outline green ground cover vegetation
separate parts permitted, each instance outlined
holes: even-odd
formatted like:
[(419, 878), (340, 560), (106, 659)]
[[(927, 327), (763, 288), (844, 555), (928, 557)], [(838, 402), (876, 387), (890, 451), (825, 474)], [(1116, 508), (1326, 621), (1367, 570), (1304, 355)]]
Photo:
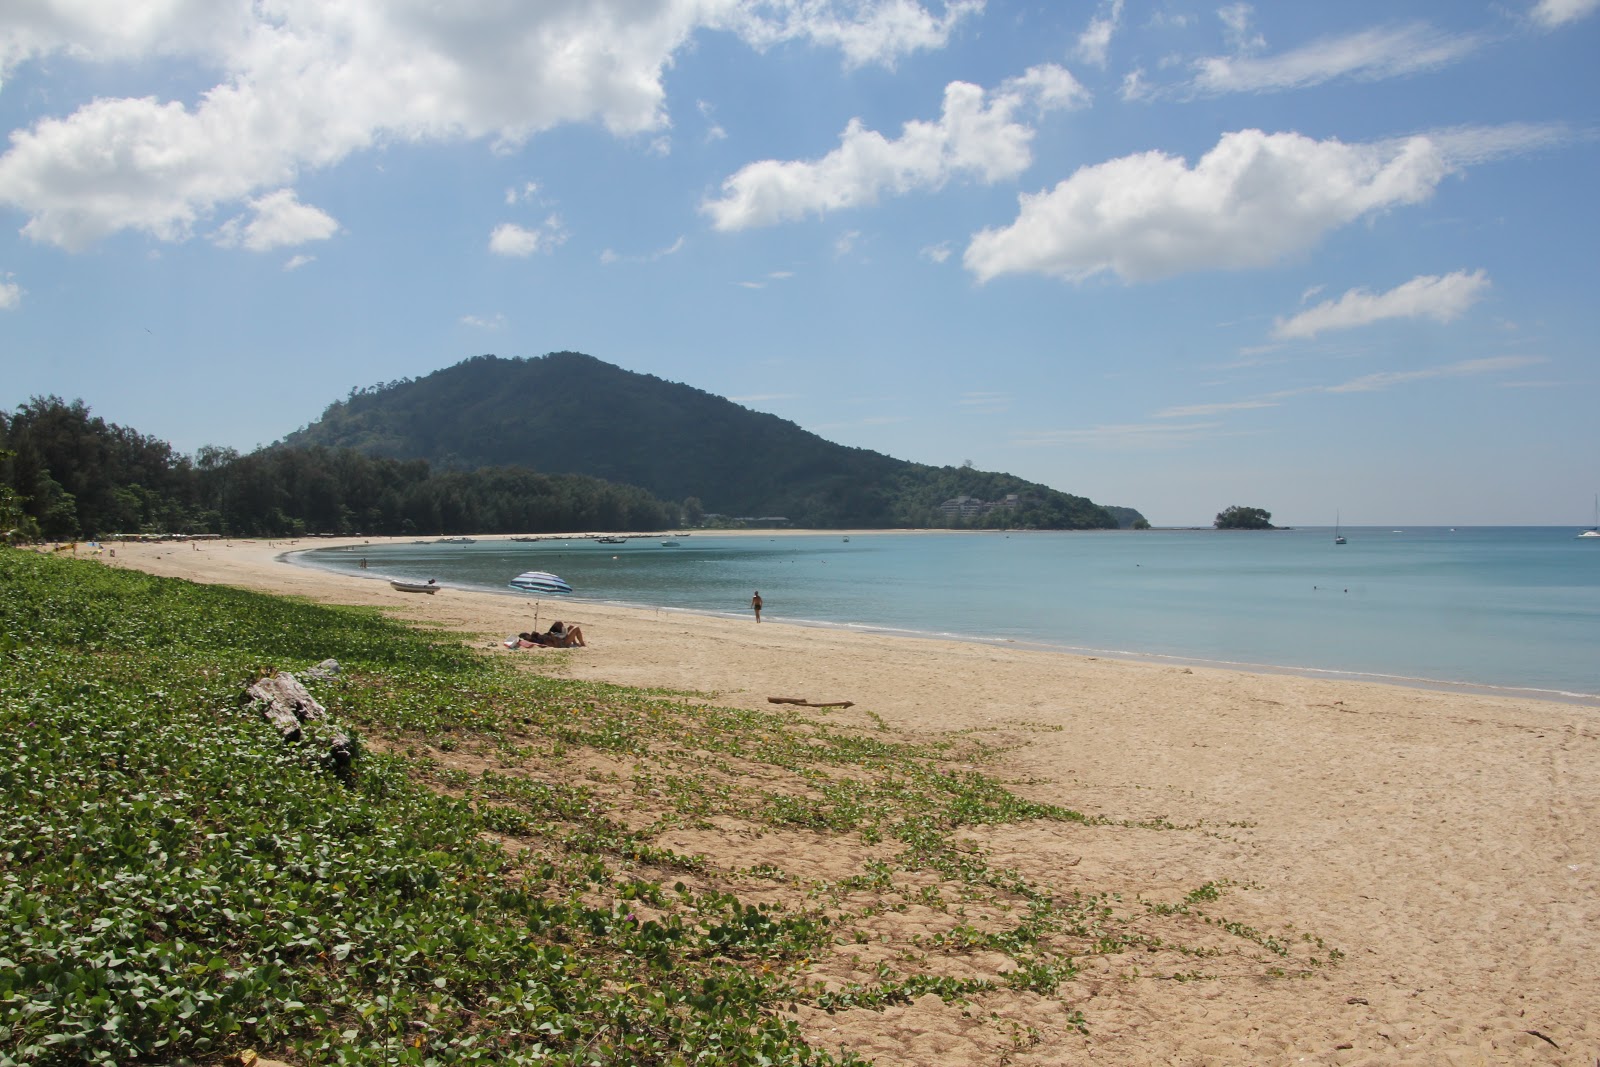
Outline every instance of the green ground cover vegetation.
[[(1206, 911), (1233, 886), (1213, 882), (1158, 898), (1037, 883), (989, 861), (985, 829), (1029, 820), (1156, 833), (1211, 832), (1160, 821), (1138, 828), (1027, 800), (980, 769), (992, 752), (976, 734), (909, 744), (864, 715), (846, 722), (721, 708), (693, 694), (631, 690), (531, 673), (515, 657), (470, 650), (457, 635), (406, 628), (375, 613), (162, 578), (17, 550), (0, 552), (0, 1064), (216, 1062), (249, 1046), (296, 1062), (340, 1064), (851, 1064), (856, 1057), (808, 1044), (802, 1022), (818, 1013), (876, 1009), (931, 993), (974, 1010), (1018, 990), (1060, 997), (1087, 958), (1129, 959), (1126, 976), (1187, 980), (1312, 974), (1339, 956), (1310, 936), (1268, 932)], [(347, 767), (323, 759), (313, 738), (293, 746), (239, 701), (246, 684), (277, 669), (301, 670), (331, 656), (343, 673), (308, 685), (360, 745)], [(821, 835), (858, 862), (834, 879), (674, 846), (671, 840), (736, 824), (759, 834)], [(941, 920), (934, 932), (908, 936), (890, 920), (916, 907)], [(998, 954), (1009, 962), (979, 978), (949, 962)]]

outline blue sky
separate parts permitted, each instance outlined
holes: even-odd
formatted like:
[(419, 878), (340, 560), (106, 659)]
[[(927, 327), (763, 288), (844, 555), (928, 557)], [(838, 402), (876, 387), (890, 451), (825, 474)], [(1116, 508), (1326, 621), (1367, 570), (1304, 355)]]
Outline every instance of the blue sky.
[(252, 449), (311, 421), (350, 388), (424, 374), (481, 353), (528, 357), (568, 349), (734, 399), (837, 441), (916, 461), (1004, 470), (1106, 503), (1137, 507), (1158, 525), (1204, 524), (1229, 504), (1266, 507), (1283, 524), (1588, 523), (1600, 478), (1596, 289), (1600, 175), (1600, 0), (1204, 4), (1170, 0), (541, 0), (24, 0), (0, 27), (0, 406), (54, 393), (189, 452), (206, 443)]

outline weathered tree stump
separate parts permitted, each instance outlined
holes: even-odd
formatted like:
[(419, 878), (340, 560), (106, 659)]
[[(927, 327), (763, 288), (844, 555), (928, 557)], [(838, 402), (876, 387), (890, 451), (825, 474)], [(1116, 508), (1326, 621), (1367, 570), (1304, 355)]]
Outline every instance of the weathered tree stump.
[[(262, 715), (279, 731), (285, 742), (300, 742), (303, 738), (306, 724), (324, 722), (328, 728), (315, 731), (319, 739), (328, 742), (328, 758), (337, 766), (347, 765), (352, 758), (353, 746), (347, 734), (331, 726), (324, 707), (310, 694), (293, 673), (280, 672), (274, 676), (261, 678), (247, 688), (241, 702), (260, 707)], [(329, 659), (306, 673), (314, 677), (327, 677), (338, 672), (338, 663)]]

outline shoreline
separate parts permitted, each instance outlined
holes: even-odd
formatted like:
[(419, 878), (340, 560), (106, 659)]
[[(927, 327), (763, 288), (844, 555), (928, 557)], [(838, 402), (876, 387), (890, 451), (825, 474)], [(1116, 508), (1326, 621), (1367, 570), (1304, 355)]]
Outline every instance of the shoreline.
[[(896, 1065), (1105, 1064), (1553, 1064), (1592, 1067), (1600, 1051), (1592, 991), (1600, 987), (1600, 722), (1588, 709), (1556, 701), (1106, 657), (569, 601), (540, 615), (583, 625), (587, 649), (506, 651), (499, 641), (530, 624), (531, 602), (454, 588), (432, 596), (396, 592), (383, 582), (283, 562), (278, 554), (345, 543), (319, 539), (316, 544), (221, 543), (118, 546), (112, 566), (358, 606), (456, 633), (473, 646), (559, 678), (701, 693), (723, 706), (774, 711), (770, 696), (854, 702), (829, 720), (932, 743), (957, 735), (976, 737), (994, 752), (988, 772), (1021, 797), (1115, 820), (1115, 824), (997, 826), (975, 833), (996, 864), (1025, 871), (1066, 893), (1121, 887), (1127, 900), (1176, 901), (1206, 883), (1228, 886), (1217, 913), (1274, 934), (1322, 938), (1346, 955), (1307, 979), (1229, 979), (1225, 961), (1195, 961), (1214, 978), (1188, 982), (1135, 978), (1137, 958), (1097, 957), (1054, 998), (1006, 1002), (1051, 1040), (1006, 1060), (959, 1008), (928, 997), (880, 1011), (826, 1015), (811, 1039)], [(748, 855), (748, 832), (716, 826), (699, 833), (696, 847), (714, 857)], [(840, 850), (848, 844), (798, 835), (784, 847)], [(1084, 1011), (1088, 1034), (1059, 1024), (1067, 1010)]]
[[(949, 641), (1090, 659), (1109, 658), (1150, 665), (1213, 669), (1395, 686), (1437, 692), (1553, 702), (1600, 711), (1600, 693), (1311, 666), (1222, 659), (1131, 649), (1059, 644), (1053, 642), (947, 631), (915, 630), (891, 626), (817, 619), (784, 617), (781, 624), (854, 634), (872, 634), (895, 639)], [(954, 531), (938, 527), (907, 530), (744, 530), (707, 532), (705, 536), (726, 537), (826, 536), (923, 535), (927, 536), (1003, 532), (1009, 535), (1031, 531)], [(743, 611), (717, 611), (616, 600), (589, 599), (579, 595), (552, 598), (551, 602), (572, 603), (576, 608), (591, 605), (651, 613), (670, 613), (693, 618), (744, 619)], [(374, 543), (372, 539), (315, 539), (321, 543), (300, 546), (279, 555), (281, 562), (325, 574), (386, 582), (388, 577), (360, 575), (300, 558), (315, 552)], [(449, 586), (457, 591), (510, 598), (527, 594), (474, 586)], [(548, 536), (545, 540), (589, 540), (609, 534), (591, 532)], [(512, 541), (519, 535), (482, 535), (474, 541)], [(629, 539), (651, 540), (672, 534), (629, 534)], [(377, 544), (417, 543), (393, 536)], [(1098, 535), (1134, 531), (1068, 531)], [(1195, 530), (1202, 532), (1232, 533), (1237, 531)]]

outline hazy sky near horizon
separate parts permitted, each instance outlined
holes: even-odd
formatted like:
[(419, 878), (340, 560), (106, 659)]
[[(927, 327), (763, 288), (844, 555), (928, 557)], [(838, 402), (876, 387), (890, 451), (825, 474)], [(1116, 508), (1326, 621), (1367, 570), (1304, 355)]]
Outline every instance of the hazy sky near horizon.
[(1600, 0), (1190, 4), (1184, 0), (454, 0), (21, 0), (0, 22), (0, 407), (40, 394), (83, 399), (97, 415), (192, 451), (207, 443), (249, 450), (305, 425), (352, 388), (422, 375), (480, 353), (525, 357), (569, 349), (730, 398), (842, 443), (934, 465), (970, 462), (1141, 511), (1157, 525), (1204, 525), (1226, 505), (1264, 506), (1286, 524), (1589, 524), (1600, 475), (1597, 261), (1600, 233)]

